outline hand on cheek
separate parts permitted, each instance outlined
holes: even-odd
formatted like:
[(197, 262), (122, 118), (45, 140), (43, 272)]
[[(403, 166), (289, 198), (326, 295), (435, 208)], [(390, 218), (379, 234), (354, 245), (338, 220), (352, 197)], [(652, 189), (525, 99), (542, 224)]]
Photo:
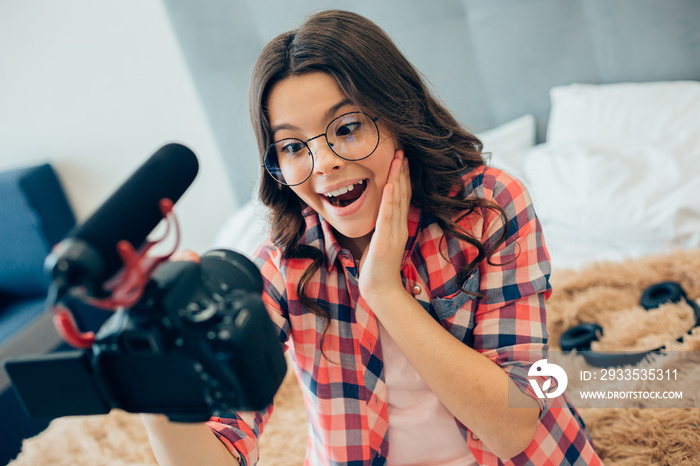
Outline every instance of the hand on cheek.
[(387, 182), (384, 187), (375, 229), (371, 240), (360, 261), (360, 278), (359, 283), (360, 291), (364, 299), (372, 306), (372, 301), (395, 292), (405, 291), (401, 280), (400, 270), (408, 234), (408, 226), (407, 221), (412, 193), (408, 162), (405, 158), (402, 150), (397, 150), (389, 171)]

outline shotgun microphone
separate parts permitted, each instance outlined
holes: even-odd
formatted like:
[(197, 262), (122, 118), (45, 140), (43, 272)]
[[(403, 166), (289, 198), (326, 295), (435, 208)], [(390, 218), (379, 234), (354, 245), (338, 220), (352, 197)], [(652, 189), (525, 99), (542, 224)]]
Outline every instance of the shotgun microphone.
[[(45, 264), (52, 280), (46, 305), (54, 314), (54, 322), (60, 335), (79, 351), (62, 351), (43, 356), (29, 356), (5, 360), (3, 364), (26, 411), (33, 417), (52, 418), (71, 415), (106, 414), (114, 407), (133, 413), (165, 413), (172, 422), (204, 422), (213, 415), (222, 416), (235, 410), (256, 411), (269, 406), (287, 371), (278, 329), (273, 323), (262, 300), (263, 280), (257, 267), (242, 254), (226, 250), (215, 250), (202, 255), (200, 261), (168, 261), (169, 254), (148, 257), (147, 235), (164, 218), (177, 228), (177, 223), (170, 209), (193, 181), (198, 171), (197, 159), (189, 149), (177, 144), (169, 144), (158, 150), (82, 225), (74, 230), (53, 249)], [(97, 332), (80, 332), (71, 314), (76, 300), (115, 311)]]
[(149, 158), (82, 224), (67, 234), (66, 238), (57, 244), (47, 258), (44, 267), (52, 282), (52, 286), (59, 297), (64, 295), (72, 289), (81, 288), (81, 292), (94, 297), (104, 297), (103, 283), (117, 272), (123, 264), (116, 245), (126, 239), (136, 250), (143, 245), (148, 235), (164, 217), (158, 205), (164, 197), (175, 203), (188, 188), (198, 173), (198, 162), (194, 153), (183, 145), (172, 143), (162, 147)]

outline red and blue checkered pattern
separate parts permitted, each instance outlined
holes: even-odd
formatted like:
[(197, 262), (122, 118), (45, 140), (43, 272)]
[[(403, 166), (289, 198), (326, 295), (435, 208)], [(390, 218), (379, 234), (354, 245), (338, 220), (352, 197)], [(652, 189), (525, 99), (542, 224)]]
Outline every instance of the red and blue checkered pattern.
[[(564, 396), (549, 401), (546, 406), (537, 398), (527, 380), (529, 366), (547, 354), (545, 302), (551, 293), (549, 257), (529, 195), (521, 183), (498, 169), (480, 167), (464, 175), (465, 187), (463, 194), (494, 201), (504, 209), (509, 222), (507, 238), (488, 262), (484, 261), (462, 285), (469, 291), (482, 293), (479, 298), (462, 292), (456, 280), (457, 273), (478, 255), (475, 246), (445, 234), (432, 216), (413, 205), (409, 212), (409, 237), (402, 267), (405, 286), (434, 318), (455, 337), (485, 355), (502, 368), (522, 391), (537, 400), (542, 411), (534, 439), (525, 451), (511, 459), (499, 459), (459, 421), (455, 420), (479, 465), (593, 465), (600, 464), (581, 419)], [(308, 208), (305, 214), (307, 230), (302, 242), (324, 251), (326, 260), (307, 288), (307, 295), (331, 312), (331, 323), (323, 343), (327, 359), (322, 356), (319, 344), (325, 321), (303, 307), (296, 293), (296, 286), (311, 260), (283, 258), (279, 250), (269, 242), (257, 250), (256, 260), (265, 281), (264, 300), (292, 356), (305, 401), (309, 420), (309, 439), (306, 464), (333, 465), (383, 465), (388, 451), (388, 415), (381, 347), (375, 315), (359, 294), (357, 266), (349, 251), (342, 249), (334, 237), (332, 226)], [(257, 415), (252, 430), (240, 418), (212, 419), (210, 425), (233, 453), (248, 465), (257, 462), (257, 439), (272, 409)], [(459, 226), (481, 241), (487, 249), (502, 235), (504, 225), (497, 212), (480, 207), (459, 222)]]

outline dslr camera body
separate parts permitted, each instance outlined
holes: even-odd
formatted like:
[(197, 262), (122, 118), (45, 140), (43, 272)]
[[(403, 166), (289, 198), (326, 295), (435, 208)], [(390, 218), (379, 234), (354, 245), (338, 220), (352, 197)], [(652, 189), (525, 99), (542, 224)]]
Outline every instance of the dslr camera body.
[(244, 256), (229, 250), (217, 249), (203, 255), (199, 263), (190, 261), (166, 262), (158, 267), (146, 285), (139, 301), (131, 307), (117, 310), (100, 328), (91, 347), (83, 350), (60, 352), (5, 361), (5, 368), (28, 413), (34, 417), (54, 418), (69, 415), (106, 414), (113, 408), (136, 413), (164, 413), (175, 422), (199, 422), (208, 420), (210, 416), (237, 410), (261, 410), (270, 404), (286, 373), (287, 367), (279, 337), (262, 301), (262, 279), (256, 266)]

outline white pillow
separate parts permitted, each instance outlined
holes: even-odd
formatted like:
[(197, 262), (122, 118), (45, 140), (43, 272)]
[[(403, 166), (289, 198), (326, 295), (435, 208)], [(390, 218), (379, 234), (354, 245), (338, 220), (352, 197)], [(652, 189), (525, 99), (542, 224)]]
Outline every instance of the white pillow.
[(491, 153), (490, 164), (494, 166), (505, 170), (517, 176), (522, 176), (522, 159), (524, 152), (533, 147), (535, 143), (536, 128), (534, 115), (527, 114), (490, 130), (478, 133), (477, 135), (484, 145), (483, 151)]
[(671, 149), (671, 154), (685, 156), (700, 155), (700, 81), (669, 81), (665, 82), (627, 83), (601, 85), (581, 84), (555, 87), (550, 90), (551, 109), (547, 133), (547, 143), (582, 143), (599, 148), (646, 144), (654, 144)]
[(676, 247), (700, 247), (700, 178), (687, 170), (685, 164), (670, 155), (668, 147), (649, 144), (616, 148), (609, 147), (602, 149), (575, 143), (545, 143), (527, 152), (523, 166), (535, 208), (542, 224), (546, 242), (556, 268), (575, 268), (595, 260), (618, 260), (631, 257), (638, 257)]

